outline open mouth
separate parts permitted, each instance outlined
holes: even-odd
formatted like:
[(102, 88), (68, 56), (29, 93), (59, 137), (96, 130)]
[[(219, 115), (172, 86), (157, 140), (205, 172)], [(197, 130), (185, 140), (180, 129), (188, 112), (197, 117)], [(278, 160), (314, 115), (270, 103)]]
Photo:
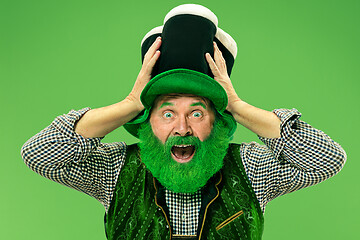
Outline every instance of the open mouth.
[(174, 160), (180, 163), (184, 163), (188, 162), (193, 158), (195, 151), (195, 146), (193, 145), (174, 145), (171, 149), (171, 154)]

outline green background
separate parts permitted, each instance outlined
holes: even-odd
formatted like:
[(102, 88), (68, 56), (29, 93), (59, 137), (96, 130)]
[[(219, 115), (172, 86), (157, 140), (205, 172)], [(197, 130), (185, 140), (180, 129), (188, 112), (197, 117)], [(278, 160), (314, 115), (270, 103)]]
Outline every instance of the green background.
[[(147, 31), (162, 24), (163, 19), (168, 10), (186, 1), (148, 1), (40, 0), (0, 0), (0, 67), (1, 139), (0, 182), (1, 186), (0, 213), (0, 239), (68, 239), (105, 239), (103, 225), (104, 209), (100, 203), (86, 195), (43, 178), (28, 169), (21, 159), (20, 148), (26, 140), (48, 125), (58, 115), (89, 106), (93, 108), (104, 106), (120, 101), (129, 94), (140, 67), (140, 41)], [(358, 239), (356, 232), (360, 226), (359, 187), (359, 133), (360, 21), (360, 0), (292, 0), (254, 1), (248, 0), (226, 1), (193, 1), (206, 6), (218, 16), (220, 27), (232, 35), (238, 44), (238, 55), (231, 78), (240, 97), (252, 105), (268, 110), (276, 108), (297, 108), (303, 115), (302, 119), (325, 132), (342, 145), (347, 152), (348, 160), (343, 170), (336, 176), (318, 185), (276, 199), (266, 206), (264, 239)], [(122, 141), (132, 143), (137, 141), (121, 128), (108, 135), (103, 142)], [(259, 141), (253, 133), (239, 125), (234, 142)]]

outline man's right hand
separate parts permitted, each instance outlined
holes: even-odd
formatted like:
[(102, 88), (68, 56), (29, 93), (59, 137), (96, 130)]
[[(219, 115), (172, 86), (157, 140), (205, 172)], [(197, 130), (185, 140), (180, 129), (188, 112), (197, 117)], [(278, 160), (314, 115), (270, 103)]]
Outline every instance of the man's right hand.
[(151, 78), (151, 74), (154, 66), (160, 55), (160, 51), (158, 49), (160, 48), (161, 44), (161, 37), (158, 37), (154, 42), (145, 55), (144, 58), (142, 66), (132, 90), (128, 96), (127, 95), (127, 99), (131, 102), (135, 103), (137, 108), (138, 108), (139, 112), (143, 110), (144, 108), (140, 100), (140, 96), (142, 91)]
[(142, 91), (151, 78), (152, 70), (160, 55), (159, 49), (161, 45), (161, 39), (159, 36), (145, 55), (142, 67), (136, 80), (133, 88), (129, 95), (122, 101), (109, 106), (95, 109), (92, 109), (85, 113), (77, 123), (74, 131), (86, 138), (95, 137), (102, 137), (136, 117), (144, 108), (140, 100), (140, 96)]

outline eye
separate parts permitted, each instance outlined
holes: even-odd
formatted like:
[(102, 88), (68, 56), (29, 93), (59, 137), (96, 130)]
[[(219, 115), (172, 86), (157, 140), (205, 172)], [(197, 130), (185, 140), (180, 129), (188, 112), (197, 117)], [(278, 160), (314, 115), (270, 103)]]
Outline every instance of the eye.
[(174, 115), (170, 112), (167, 112), (163, 114), (163, 117), (166, 118), (170, 118)]
[(200, 118), (202, 115), (202, 113), (200, 112), (193, 112), (192, 116), (196, 118)]

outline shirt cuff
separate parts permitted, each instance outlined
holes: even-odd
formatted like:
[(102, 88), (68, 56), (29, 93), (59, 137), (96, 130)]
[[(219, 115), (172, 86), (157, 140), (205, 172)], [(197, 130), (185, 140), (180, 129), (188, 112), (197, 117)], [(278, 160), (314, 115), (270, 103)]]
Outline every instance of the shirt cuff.
[(69, 143), (77, 145), (77, 151), (75, 151), (74, 161), (77, 162), (87, 158), (91, 153), (91, 152), (99, 146), (100, 142), (103, 137), (90, 138), (86, 138), (79, 134), (75, 132), (75, 124), (85, 113), (91, 109), (87, 107), (77, 111), (72, 110), (67, 114), (62, 115), (57, 117), (51, 124), (53, 127), (59, 131), (61, 135), (65, 136), (65, 139), (68, 139)]
[(272, 112), (276, 114), (279, 119), (281, 120), (280, 129), (280, 137), (278, 138), (267, 138), (259, 136), (258, 136), (261, 141), (268, 147), (271, 149), (274, 155), (275, 159), (279, 159), (280, 154), (285, 146), (286, 140), (290, 138), (294, 131), (293, 129), (294, 123), (301, 117), (301, 113), (296, 109), (294, 108), (292, 109), (276, 109), (272, 111)]

